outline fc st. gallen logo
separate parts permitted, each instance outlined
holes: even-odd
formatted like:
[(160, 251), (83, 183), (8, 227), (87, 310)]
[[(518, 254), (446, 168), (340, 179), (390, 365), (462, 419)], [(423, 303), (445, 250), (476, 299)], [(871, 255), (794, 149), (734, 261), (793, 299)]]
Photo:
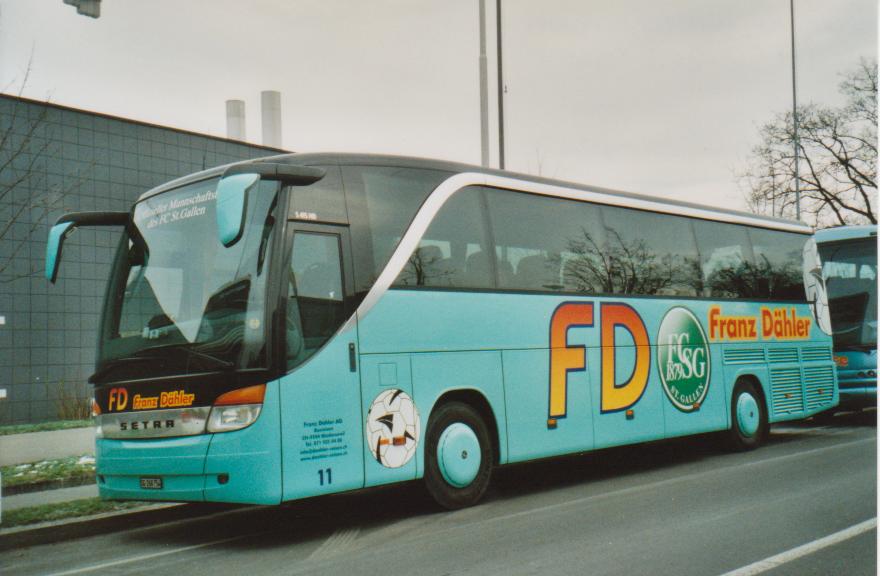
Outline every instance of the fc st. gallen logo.
[(692, 312), (685, 307), (674, 307), (667, 312), (661, 323), (657, 340), (658, 345), (657, 366), (665, 393), (674, 406), (684, 412), (691, 412), (698, 409), (704, 400), (709, 388), (710, 374), (710, 357), (708, 341), (701, 325)]

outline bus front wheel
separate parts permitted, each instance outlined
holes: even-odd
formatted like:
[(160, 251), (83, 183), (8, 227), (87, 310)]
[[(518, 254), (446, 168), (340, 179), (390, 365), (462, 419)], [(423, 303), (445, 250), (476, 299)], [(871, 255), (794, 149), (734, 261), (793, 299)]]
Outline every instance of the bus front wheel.
[(769, 432), (768, 418), (763, 398), (757, 391), (756, 385), (751, 381), (742, 380), (736, 384), (731, 400), (731, 428), (729, 432), (729, 443), (732, 449), (739, 451), (751, 450), (761, 445), (766, 439)]
[(432, 497), (442, 506), (448, 509), (457, 509), (475, 504), (484, 494), (489, 484), (494, 458), (493, 449), (485, 422), (475, 409), (465, 403), (451, 402), (438, 407), (432, 414), (429, 420), (425, 449), (425, 485)]

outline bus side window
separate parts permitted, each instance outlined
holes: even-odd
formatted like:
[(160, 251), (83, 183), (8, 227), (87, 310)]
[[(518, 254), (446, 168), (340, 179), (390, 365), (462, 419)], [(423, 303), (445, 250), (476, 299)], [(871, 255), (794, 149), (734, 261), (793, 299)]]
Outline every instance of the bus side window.
[(453, 195), (439, 211), (395, 281), (396, 286), (452, 287), (457, 288), (494, 288), (493, 259), (489, 247), (479, 188), (468, 188)]
[(771, 300), (804, 300), (805, 296), (802, 274), (802, 254), (806, 239), (805, 235), (783, 233), (760, 229), (749, 229), (749, 236), (752, 244), (756, 262), (756, 272), (759, 276), (763, 288)]
[(486, 196), (497, 261), (499, 288), (511, 290), (558, 291), (585, 293), (601, 293), (603, 285), (601, 276), (598, 272), (603, 240), (597, 206), (591, 204), (529, 194), (487, 189)]
[(745, 227), (737, 225), (711, 221), (695, 220), (693, 224), (701, 258), (701, 266), (706, 286), (703, 296), (715, 298), (764, 298), (757, 281), (752, 247)]
[(703, 289), (703, 281), (696, 244), (688, 219), (677, 216), (613, 206), (603, 206), (602, 211), (606, 235), (606, 255), (614, 292), (620, 294), (675, 296), (696, 296)]

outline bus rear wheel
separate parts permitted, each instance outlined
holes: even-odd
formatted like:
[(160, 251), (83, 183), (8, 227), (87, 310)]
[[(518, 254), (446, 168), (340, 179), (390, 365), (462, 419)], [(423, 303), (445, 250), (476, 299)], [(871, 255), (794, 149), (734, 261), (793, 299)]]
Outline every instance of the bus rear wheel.
[(486, 424), (475, 409), (465, 403), (451, 402), (438, 407), (432, 414), (429, 420), (425, 449), (425, 485), (432, 497), (442, 506), (448, 509), (457, 509), (473, 505), (480, 500), (489, 485), (494, 459), (493, 449)]
[(757, 391), (756, 385), (752, 381), (741, 380), (736, 385), (731, 400), (731, 419), (732, 423), (728, 438), (730, 447), (734, 450), (739, 451), (753, 450), (763, 444), (769, 434), (769, 427), (767, 413), (762, 397)]

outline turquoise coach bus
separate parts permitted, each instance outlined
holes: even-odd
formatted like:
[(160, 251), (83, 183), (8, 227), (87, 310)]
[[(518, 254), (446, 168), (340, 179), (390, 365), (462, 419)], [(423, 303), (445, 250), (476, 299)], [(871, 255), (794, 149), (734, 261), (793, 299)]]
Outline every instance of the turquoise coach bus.
[(877, 371), (877, 225), (863, 225), (832, 228), (817, 231), (815, 237), (823, 265), (823, 275), (826, 285), (831, 321), (833, 330), (834, 356), (837, 367), (841, 408), (860, 408), (876, 405)]
[(121, 226), (124, 230), (107, 291), (94, 376), (98, 483), (103, 498), (267, 504), (421, 478), (439, 503), (449, 509), (473, 504), (483, 495), (495, 465), (725, 429), (735, 448), (750, 449), (765, 440), (770, 423), (802, 418), (836, 405), (838, 397), (820, 267), (809, 228), (799, 223), (439, 161), (361, 155), (296, 154), (225, 166), (182, 178), (143, 194), (130, 212), (65, 214), (50, 231), (46, 272), (55, 281), (63, 239), (78, 226)]

